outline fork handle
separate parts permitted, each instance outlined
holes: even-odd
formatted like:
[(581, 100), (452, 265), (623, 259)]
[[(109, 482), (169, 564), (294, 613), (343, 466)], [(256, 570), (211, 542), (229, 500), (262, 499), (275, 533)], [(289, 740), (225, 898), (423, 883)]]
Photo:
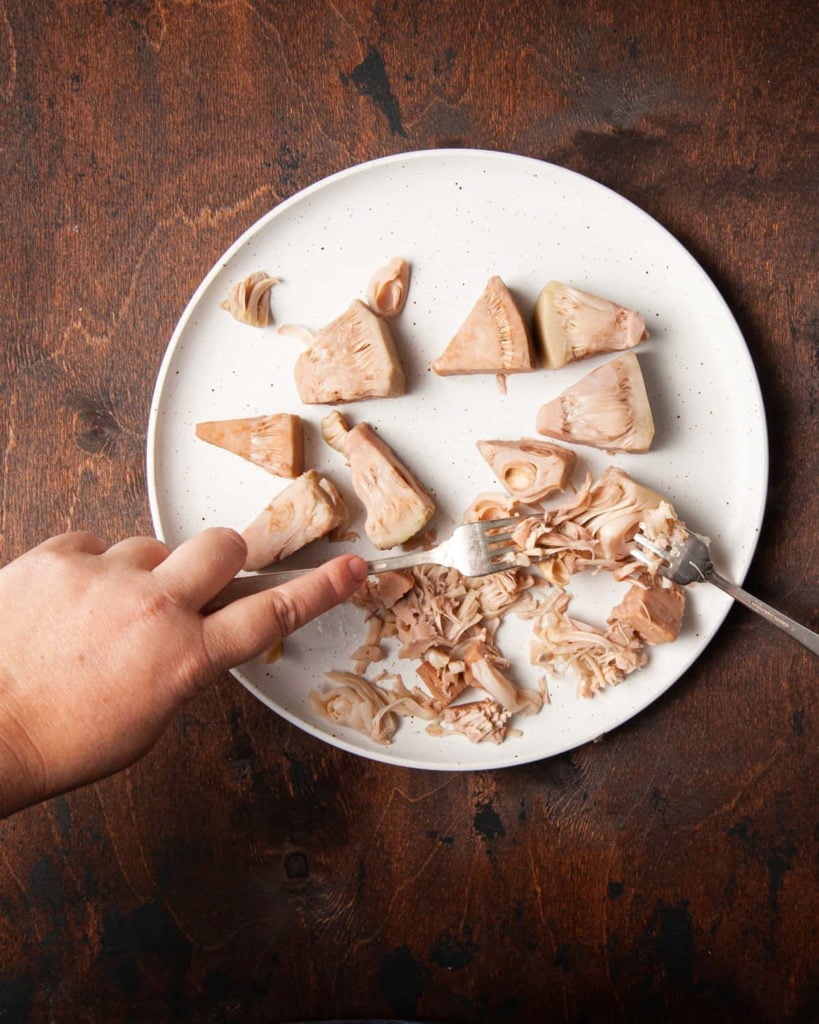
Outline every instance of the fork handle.
[[(244, 576), (238, 576), (233, 579), (212, 599), (201, 610), (203, 614), (209, 614), (239, 599), (259, 593), (313, 572), (316, 567), (298, 569), (264, 571)], [(432, 563), (434, 551), (421, 551), (375, 559), (367, 562), (368, 572), (373, 574), (395, 569), (403, 569)]]
[(208, 614), (224, 607), (232, 602), (261, 592), (310, 573), (314, 569), (308, 569), (287, 570), (263, 572), (245, 576), (237, 576), (232, 580), (208, 602), (201, 609), (202, 614)]
[(706, 578), (713, 584), (788, 634), (815, 654), (819, 654), (819, 634), (798, 623), (741, 588), (712, 569)]

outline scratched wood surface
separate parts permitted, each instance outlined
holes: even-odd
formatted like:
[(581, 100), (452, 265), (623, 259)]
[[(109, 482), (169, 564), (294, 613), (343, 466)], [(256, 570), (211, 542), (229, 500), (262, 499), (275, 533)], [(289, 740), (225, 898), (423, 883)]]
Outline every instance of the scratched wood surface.
[[(2, 163), (0, 545), (4, 562), (55, 531), (87, 527), (110, 539), (150, 530), (143, 454), (150, 393), (165, 345), (193, 289), (226, 246), (272, 205), (329, 173), (374, 156), (436, 146), (485, 146), (547, 159), (588, 175), (637, 202), (680, 238), (715, 279), (743, 329), (761, 380), (771, 439), (770, 495), (764, 528), (749, 587), (816, 629), (816, 99), (816, 7), (794, 0), (627, 2), (444, 2), (201, 0), (1, 0), (0, 5), (0, 122)], [(431, 774), (380, 766), (329, 748), (273, 716), (228, 677), (189, 706), (156, 749), (130, 771), (0, 823), (0, 1021), (276, 1022), (335, 1017), (406, 1017), (442, 1021), (814, 1021), (819, 1019), (819, 937), (816, 661), (745, 610), (734, 609), (708, 651), (663, 700), (603, 741), (548, 761), (497, 773)]]

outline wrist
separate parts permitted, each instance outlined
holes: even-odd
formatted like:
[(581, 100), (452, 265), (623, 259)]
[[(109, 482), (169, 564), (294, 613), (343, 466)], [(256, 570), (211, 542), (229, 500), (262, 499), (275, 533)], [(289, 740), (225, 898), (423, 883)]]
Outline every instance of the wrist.
[(47, 791), (45, 766), (41, 755), (24, 724), (24, 717), (15, 710), (13, 700), (3, 693), (3, 688), (0, 684), (0, 818), (8, 816), (45, 798)]

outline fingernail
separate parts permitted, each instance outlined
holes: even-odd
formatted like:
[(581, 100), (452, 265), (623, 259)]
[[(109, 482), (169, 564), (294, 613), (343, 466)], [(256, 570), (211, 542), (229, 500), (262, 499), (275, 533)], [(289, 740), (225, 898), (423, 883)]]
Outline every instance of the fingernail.
[(348, 562), (349, 571), (352, 578), (357, 582), (363, 582), (369, 574), (367, 564), (364, 559), (354, 555)]

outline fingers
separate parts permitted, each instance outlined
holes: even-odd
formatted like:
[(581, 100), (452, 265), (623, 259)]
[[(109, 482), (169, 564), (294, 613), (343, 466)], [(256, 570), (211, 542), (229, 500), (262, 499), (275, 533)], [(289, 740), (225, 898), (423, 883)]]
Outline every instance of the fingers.
[(263, 592), (239, 600), (204, 619), (203, 626), (206, 644), (215, 668), (222, 670), (242, 663), (261, 653), (286, 636), (347, 598), (361, 585), (367, 574), (366, 562), (357, 556), (340, 556), (304, 576)]
[(242, 536), (230, 529), (217, 527), (208, 529), (184, 542), (153, 570), (154, 576), (172, 600), (198, 610), (242, 569), (247, 553), (247, 548)]
[(170, 555), (170, 548), (160, 540), (150, 537), (131, 537), (119, 542), (111, 547), (105, 554), (106, 559), (115, 560), (130, 567), (147, 570), (153, 570)]
[(106, 550), (107, 546), (103, 540), (92, 533), (84, 531), (76, 531), (58, 535), (50, 538), (40, 544), (32, 550), (72, 553), (102, 554)]

